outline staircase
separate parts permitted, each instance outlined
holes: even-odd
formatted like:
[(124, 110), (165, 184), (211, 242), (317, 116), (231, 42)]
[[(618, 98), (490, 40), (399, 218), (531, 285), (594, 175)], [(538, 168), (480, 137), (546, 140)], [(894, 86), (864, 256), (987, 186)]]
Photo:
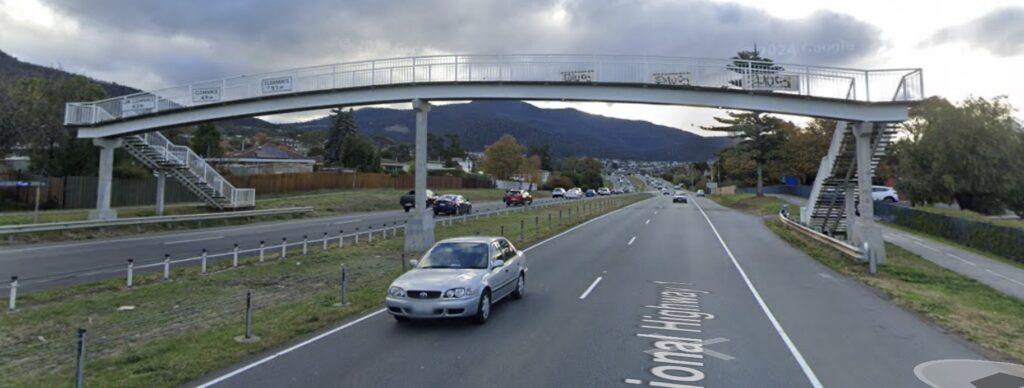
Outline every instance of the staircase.
[[(847, 234), (846, 213), (846, 188), (857, 186), (856, 142), (852, 124), (838, 122), (829, 150), (821, 165), (813, 186), (809, 203), (802, 220), (810, 228), (828, 235)], [(880, 160), (884, 157), (896, 131), (892, 124), (875, 124), (871, 140), (872, 150), (871, 169), (872, 177)], [(855, 191), (854, 204), (859, 200)]]
[(183, 185), (210, 206), (222, 210), (228, 210), (244, 208), (251, 208), (255, 206), (255, 190), (236, 188), (188, 147), (175, 145), (157, 131), (136, 135), (130, 135), (123, 138), (123, 146), (127, 152), (154, 171), (164, 171)]

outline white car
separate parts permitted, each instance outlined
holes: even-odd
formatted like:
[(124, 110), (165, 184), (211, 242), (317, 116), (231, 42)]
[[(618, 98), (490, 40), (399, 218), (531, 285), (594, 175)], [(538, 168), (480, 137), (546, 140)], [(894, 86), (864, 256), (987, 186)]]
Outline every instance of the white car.
[(463, 237), (444, 240), (435, 244), (420, 260), (410, 260), (414, 268), (395, 279), (387, 291), (386, 300), (387, 311), (400, 323), (413, 319), (427, 319), (468, 317), (481, 324), (489, 319), (492, 304), (506, 298), (521, 299), (525, 291), (525, 278), (527, 271), (526, 256), (503, 237)]
[(551, 193), (552, 198), (562, 198), (565, 196), (566, 192), (567, 191), (563, 188), (559, 187), (552, 190), (552, 195)]
[(872, 186), (872, 199), (875, 201), (883, 201), (892, 203), (899, 202), (899, 198), (898, 194), (894, 188), (885, 186)]
[(583, 192), (581, 188), (572, 188), (568, 190), (567, 190), (564, 196), (564, 198), (569, 199), (579, 199), (583, 197)]

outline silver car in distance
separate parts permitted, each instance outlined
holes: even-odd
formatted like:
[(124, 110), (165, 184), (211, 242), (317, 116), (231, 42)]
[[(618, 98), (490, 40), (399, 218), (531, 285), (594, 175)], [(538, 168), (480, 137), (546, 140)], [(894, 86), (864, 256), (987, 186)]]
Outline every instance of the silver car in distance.
[(419, 260), (411, 260), (413, 269), (398, 277), (387, 290), (386, 302), (387, 310), (397, 321), (402, 322), (412, 319), (426, 319), (468, 317), (481, 325), (489, 319), (492, 304), (510, 296), (516, 300), (524, 295), (527, 264), (524, 252), (518, 250), (504, 237), (462, 237), (443, 240), (437, 243)]

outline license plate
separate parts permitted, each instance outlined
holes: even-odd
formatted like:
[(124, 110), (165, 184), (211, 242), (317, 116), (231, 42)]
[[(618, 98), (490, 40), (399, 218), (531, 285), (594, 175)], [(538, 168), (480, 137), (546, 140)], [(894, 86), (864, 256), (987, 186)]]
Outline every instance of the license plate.
[(410, 307), (410, 311), (415, 314), (426, 314), (432, 312), (432, 308), (428, 306), (422, 306), (414, 305)]

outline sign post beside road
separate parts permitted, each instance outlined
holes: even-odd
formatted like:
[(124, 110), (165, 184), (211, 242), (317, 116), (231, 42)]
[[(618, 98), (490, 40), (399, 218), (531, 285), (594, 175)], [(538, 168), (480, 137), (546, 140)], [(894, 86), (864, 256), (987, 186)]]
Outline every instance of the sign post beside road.
[(34, 181), (19, 180), (15, 181), (0, 181), (0, 188), (28, 188), (35, 187), (34, 220), (34, 224), (39, 222), (38, 215), (39, 217), (40, 195), (40, 187), (48, 187), (48, 181)]

